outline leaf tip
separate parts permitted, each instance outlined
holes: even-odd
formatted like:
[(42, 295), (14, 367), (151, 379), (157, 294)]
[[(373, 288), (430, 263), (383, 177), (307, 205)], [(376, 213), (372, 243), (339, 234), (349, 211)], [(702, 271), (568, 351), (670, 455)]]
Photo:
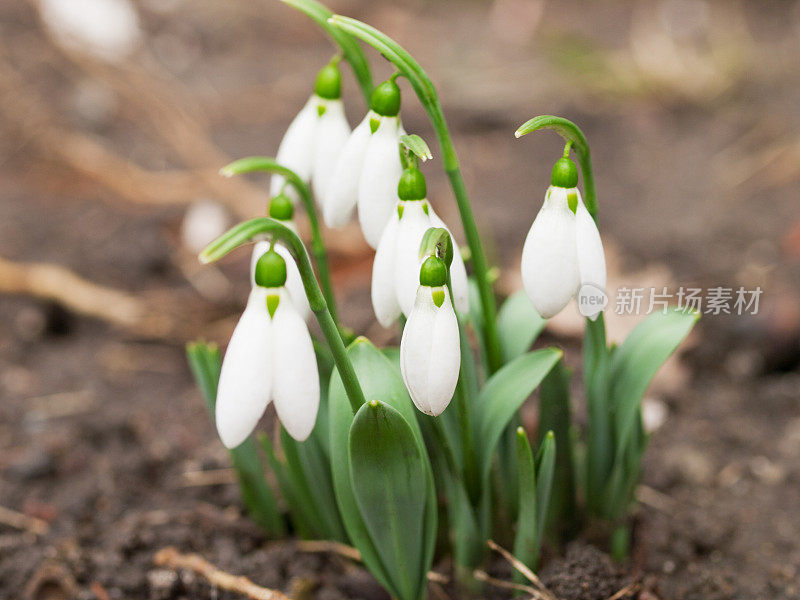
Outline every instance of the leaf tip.
[(231, 178), (234, 174), (234, 172), (230, 165), (226, 165), (220, 169), (218, 173), (222, 176), (227, 178)]
[(523, 136), (524, 134), (522, 130), (522, 127), (521, 127), (515, 131), (514, 135), (517, 139)]
[(518, 426), (520, 427), (517, 427), (516, 432), (517, 436), (526, 436), (524, 428), (522, 426)]

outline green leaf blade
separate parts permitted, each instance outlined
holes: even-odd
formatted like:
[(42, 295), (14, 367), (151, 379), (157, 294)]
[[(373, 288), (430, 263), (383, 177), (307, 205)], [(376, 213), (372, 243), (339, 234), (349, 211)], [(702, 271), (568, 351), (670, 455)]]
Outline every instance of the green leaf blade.
[(656, 313), (649, 316), (637, 325), (620, 347), (616, 349), (611, 358), (610, 371), (612, 409), (615, 420), (616, 442), (615, 446), (617, 458), (622, 457), (626, 446), (633, 440), (642, 397), (657, 371), (687, 336), (699, 318), (699, 313), (671, 309), (664, 313)]
[(492, 456), (503, 431), (522, 405), (562, 356), (562, 351), (554, 348), (548, 348), (527, 353), (510, 362), (494, 374), (487, 382), (480, 394), (476, 408), (477, 439), (482, 441), (479, 447), (482, 482), (486, 482), (489, 476)]
[(420, 558), (424, 553), (424, 525), (428, 494), (432, 493), (427, 484), (426, 468), (423, 453), (409, 425), (397, 410), (374, 399), (360, 408), (352, 424), (349, 437), (350, 470), (353, 489), (357, 504), (377, 551), (391, 576), (401, 600), (416, 600), (428, 570)]
[(507, 298), (501, 307), (498, 314), (498, 326), (504, 363), (508, 362), (528, 351), (545, 326), (546, 320), (539, 315), (524, 290), (520, 290)]

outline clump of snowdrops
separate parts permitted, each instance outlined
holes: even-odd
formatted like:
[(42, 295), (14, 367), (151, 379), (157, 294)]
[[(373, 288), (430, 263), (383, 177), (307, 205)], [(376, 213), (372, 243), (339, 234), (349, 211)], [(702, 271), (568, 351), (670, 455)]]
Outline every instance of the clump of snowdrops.
[[(202, 263), (216, 261), (244, 244), (253, 243), (250, 296), (222, 360), (214, 345), (190, 344), (188, 357), (238, 476), (244, 505), (269, 536), (296, 535), (354, 545), (367, 568), (395, 599), (418, 600), (426, 596), (426, 577), (435, 558), (450, 553), (463, 583), (485, 559), (488, 539), (508, 544), (523, 563), (536, 570), (543, 539), (555, 545), (589, 526), (606, 533), (614, 555), (624, 558), (629, 540), (628, 515), (648, 438), (642, 425), (641, 399), (653, 375), (693, 327), (697, 314), (672, 310), (647, 317), (618, 348), (607, 345), (603, 315), (606, 271), (588, 143), (576, 124), (553, 115), (533, 118), (518, 129), (516, 137), (545, 128), (560, 133), (567, 145), (553, 168), (550, 187), (540, 185), (543, 202), (521, 247), (523, 290), (505, 299), (498, 311), (486, 257), (437, 92), (424, 70), (404, 48), (370, 25), (334, 14), (313, 0), (283, 0), (317, 22), (340, 48), (336, 56), (318, 72), (307, 102), (289, 126), (274, 158), (250, 156), (222, 168), (224, 176), (263, 170), (272, 174), (267, 215), (240, 223), (201, 252)], [(376, 250), (370, 295), (380, 325), (400, 331), (400, 347), (378, 348), (365, 337), (356, 337), (338, 316), (318, 214), (329, 227), (340, 227), (357, 218), (366, 241)], [(407, 83), (429, 115), (460, 215), (466, 246), (462, 250), (434, 208), (449, 199), (428, 197), (422, 163), (434, 158), (423, 138), (405, 131), (400, 115), (403, 84)], [(578, 296), (586, 324), (583, 352), (583, 396), (589, 420), (580, 433), (571, 421), (570, 376), (559, 348), (531, 349), (546, 322)], [(341, 100), (341, 58), (352, 68), (367, 104), (364, 119), (351, 131)], [(393, 76), (375, 86), (359, 39), (378, 51), (397, 68)], [(539, 425), (532, 437), (521, 426), (519, 408), (538, 389)], [(253, 431), (271, 401), (281, 425), (277, 440)], [(306, 242), (298, 236), (293, 217), (300, 206), (306, 211), (312, 238)], [(313, 314), (323, 337), (317, 340), (306, 325)], [(278, 489), (266, 483), (264, 456)], [(573, 152), (582, 172), (585, 201), (578, 188), (579, 175)], [(540, 203), (531, 198), (531, 218)]]

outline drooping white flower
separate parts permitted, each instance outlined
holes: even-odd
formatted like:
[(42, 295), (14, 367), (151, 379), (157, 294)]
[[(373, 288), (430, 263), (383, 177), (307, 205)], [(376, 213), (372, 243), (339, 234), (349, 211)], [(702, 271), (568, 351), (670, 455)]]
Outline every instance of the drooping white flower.
[[(315, 91), (289, 126), (279, 146), (275, 159), (278, 163), (292, 170), (306, 183), (310, 181), (319, 205), (323, 207), (324, 195), (340, 154), (350, 135), (350, 128), (347, 121), (341, 96), (341, 76), (337, 64), (331, 63), (321, 69), (316, 79)], [(280, 175), (273, 175), (269, 185), (272, 197), (282, 192), (286, 179)], [(294, 201), (298, 200), (295, 190), (287, 188), (286, 192)]]
[(117, 63), (132, 54), (141, 43), (142, 33), (136, 8), (129, 0), (38, 0), (38, 7), (43, 21), (48, 31), (59, 45), (72, 49), (89, 52), (102, 59)]
[(258, 282), (270, 286), (256, 285), (251, 291), (247, 305), (231, 337), (222, 366), (217, 393), (215, 416), (218, 432), (225, 446), (232, 449), (245, 441), (259, 421), (270, 401), (274, 401), (279, 420), (290, 435), (299, 441), (305, 440), (314, 428), (320, 397), (317, 363), (311, 338), (305, 323), (293, 305), (290, 294), (283, 285), (286, 279), (286, 268), (275, 277), (276, 270), (264, 268), (283, 262), (276, 253), (269, 253), (260, 260), (256, 278)]
[[(524, 287), (536, 310), (545, 318), (549, 318), (561, 311), (583, 286), (589, 286), (604, 295), (606, 280), (606, 269), (603, 247), (595, 222), (584, 205), (579, 191), (575, 186), (577, 182), (577, 171), (569, 159), (564, 158), (560, 161), (569, 161), (575, 174), (557, 176), (554, 167), (553, 182), (546, 194), (544, 203), (528, 233), (522, 252), (522, 276)], [(602, 305), (581, 305), (581, 311), (586, 316), (594, 320), (602, 309)]]
[[(273, 248), (286, 262), (287, 277), (285, 286), (288, 291), (294, 305), (303, 319), (307, 320), (311, 313), (303, 282), (295, 259), (289, 250), (281, 242), (276, 241)], [(268, 213), (270, 217), (277, 220), (297, 233), (297, 229), (293, 219), (293, 207), (291, 202), (285, 194), (280, 194), (271, 199)], [(271, 244), (270, 240), (260, 240), (255, 243), (252, 254), (250, 269), (251, 285), (255, 287), (255, 270), (259, 258), (269, 251)]]
[[(420, 268), (425, 257), (420, 255), (420, 246), (426, 231), (432, 227), (439, 227), (447, 230), (452, 239), (452, 233), (435, 213), (426, 198), (427, 190), (424, 175), (415, 167), (410, 167), (403, 171), (397, 187), (398, 199), (381, 236), (373, 265), (371, 294), (373, 306), (377, 319), (384, 327), (388, 327), (402, 314), (408, 316), (413, 308), (419, 281)], [(454, 257), (450, 268), (452, 288), (457, 309), (461, 312), (468, 312), (468, 286), (466, 270), (457, 245), (453, 240)]]
[(394, 80), (390, 79), (377, 87), (372, 96), (370, 110), (362, 121), (352, 132), (341, 153), (324, 195), (323, 216), (327, 225), (333, 227), (342, 226), (348, 221), (354, 208), (358, 205), (358, 217), (365, 239), (373, 248), (377, 248), (382, 233), (397, 200), (397, 184), (402, 172), (399, 150), (400, 137), (405, 133), (398, 115), (400, 106), (400, 91)]
[[(415, 302), (419, 271), (424, 257), (420, 257), (420, 245), (426, 231), (432, 227), (440, 227), (450, 231), (434, 212), (426, 200), (399, 200), (382, 236), (374, 259), (371, 292), (373, 307), (377, 319), (384, 327), (388, 327), (402, 314), (409, 316)], [(454, 243), (454, 256), (451, 268), (451, 280), (456, 308), (461, 312), (468, 312), (469, 306), (467, 273), (458, 246)]]
[[(446, 284), (446, 268), (441, 260), (431, 256), (424, 263), (420, 276), (421, 283), (418, 288), (414, 305), (403, 331), (400, 350), (400, 361), (403, 380), (416, 407), (425, 414), (437, 416), (447, 408), (453, 396), (458, 380), (461, 359), (458, 323)], [(443, 273), (443, 278), (435, 276), (426, 280), (425, 272), (432, 262), (438, 262), (434, 273)]]

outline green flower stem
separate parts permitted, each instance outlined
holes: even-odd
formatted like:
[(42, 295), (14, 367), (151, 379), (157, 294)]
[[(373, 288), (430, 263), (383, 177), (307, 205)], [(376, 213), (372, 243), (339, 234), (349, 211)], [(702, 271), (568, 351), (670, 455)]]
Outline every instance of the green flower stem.
[(333, 14), (328, 8), (315, 0), (281, 0), (286, 4), (304, 13), (316, 22), (335, 42), (341, 49), (343, 55), (352, 68), (366, 102), (368, 106), (373, 89), (373, 82), (368, 62), (360, 45), (346, 33), (328, 23)]
[(322, 236), (317, 212), (310, 188), (294, 171), (277, 163), (273, 158), (255, 156), (241, 159), (233, 162), (222, 168), (220, 172), (223, 176), (230, 177), (237, 174), (265, 171), (283, 176), (297, 191), (306, 210), (311, 228), (311, 247), (319, 275), (322, 288), (329, 310), (334, 321), (338, 324), (337, 310), (325, 245)]
[(395, 65), (398, 70), (407, 78), (428, 114), (439, 141), (443, 164), (455, 196), (470, 252), (482, 306), (488, 363), (490, 372), (497, 370), (502, 364), (502, 355), (496, 323), (496, 306), (488, 264), (460, 170), (459, 163), (436, 90), (428, 75), (411, 55), (391, 38), (367, 24), (351, 18), (336, 15), (327, 20), (330, 24), (353, 36), (358, 38), (373, 46)]
[(583, 177), (585, 196), (585, 206), (595, 221), (597, 221), (598, 208), (591, 161), (590, 149), (585, 136), (578, 126), (566, 119), (559, 117), (547, 115), (542, 115), (529, 120), (517, 129), (514, 135), (518, 138), (531, 132), (543, 129), (552, 129), (561, 135), (567, 142), (571, 142), (573, 148), (576, 152)]
[(344, 387), (354, 413), (365, 403), (365, 398), (352, 364), (347, 355), (343, 340), (329, 309), (327, 302), (316, 279), (306, 248), (296, 233), (278, 221), (267, 217), (261, 217), (240, 223), (212, 242), (201, 253), (199, 258), (203, 265), (218, 260), (236, 248), (251, 241), (257, 236), (266, 234), (285, 243), (296, 259), (310, 307), (314, 313), (329, 346), (343, 382)]

